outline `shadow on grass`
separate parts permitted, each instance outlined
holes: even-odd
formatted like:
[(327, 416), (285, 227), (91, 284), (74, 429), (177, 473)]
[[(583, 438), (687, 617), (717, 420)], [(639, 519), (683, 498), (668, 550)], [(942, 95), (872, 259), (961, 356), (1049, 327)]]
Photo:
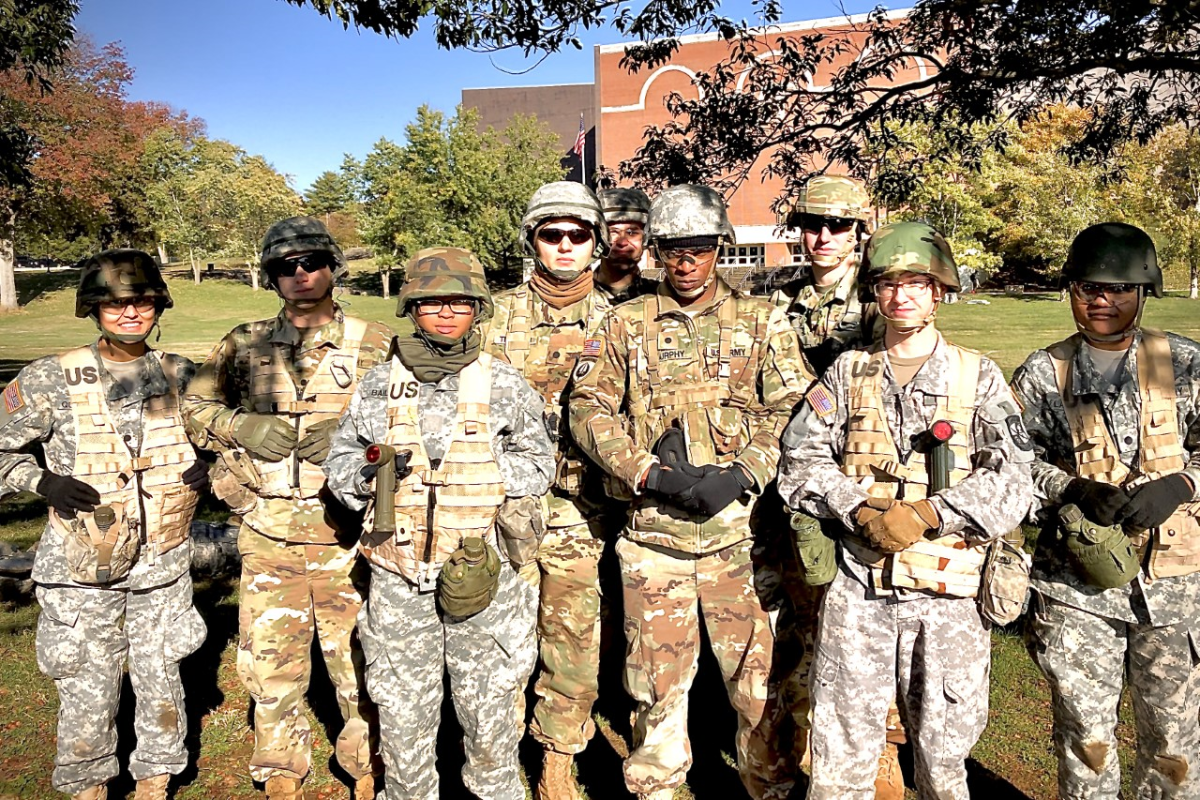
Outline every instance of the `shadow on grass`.
[(18, 304), (23, 306), (43, 295), (61, 289), (78, 286), (79, 278), (79, 272), (73, 269), (50, 272), (17, 272), (16, 277)]

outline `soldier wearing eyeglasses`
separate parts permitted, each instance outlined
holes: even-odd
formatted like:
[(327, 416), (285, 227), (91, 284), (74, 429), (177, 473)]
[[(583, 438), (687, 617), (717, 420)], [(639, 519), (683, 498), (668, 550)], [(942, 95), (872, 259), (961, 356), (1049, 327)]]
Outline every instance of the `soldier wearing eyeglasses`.
[[(143, 251), (123, 249), (102, 252), (83, 261), (74, 314), (94, 321), (101, 336), (92, 344), (31, 362), (4, 388), (0, 410), (0, 498), (24, 490), (46, 497), (50, 517), (37, 551), (33, 572), (39, 608), (36, 642), (38, 668), (53, 680), (60, 700), (52, 788), (81, 800), (105, 800), (108, 782), (118, 774), (116, 719), (126, 664), (136, 697), (133, 727), (137, 742), (128, 760), (138, 799), (165, 800), (170, 778), (188, 766), (187, 723), (179, 663), (203, 643), (207, 628), (193, 604), (189, 529), (199, 495), (208, 486), (208, 470), (188, 441), (179, 410), (180, 394), (196, 369), (189, 359), (151, 349), (147, 340), (173, 302), (156, 262)], [(44, 469), (30, 447), (42, 449)]]
[(284, 306), (275, 318), (241, 325), (228, 334), (208, 356), (186, 394), (185, 414), (194, 444), (221, 454), (213, 491), (243, 517), (238, 546), (242, 556), (238, 673), (255, 702), (255, 748), (249, 765), (253, 780), (264, 782), (269, 799), (300, 800), (302, 782), (311, 767), (311, 732), (302, 703), (311, 675), (311, 644), (316, 636), (345, 721), (334, 747), (339, 762), (356, 781), (356, 799), (375, 797), (364, 699), (350, 644), (361, 597), (353, 525), (342, 531), (329, 515), (320, 495), (325, 479), (320, 467), (329, 452), (330, 438), (363, 373), (386, 359), (392, 335), (388, 328), (346, 315), (333, 298), (334, 282), (348, 270), (342, 251), (319, 220), (297, 216), (272, 225), (263, 239), (260, 263), (265, 282), (277, 292)]
[[(945, 341), (934, 322), (943, 295), (959, 287), (951, 248), (937, 231), (922, 223), (884, 225), (868, 242), (864, 271), (886, 326), (881, 342), (841, 354), (809, 394), (784, 433), (778, 488), (790, 507), (836, 522), (834, 574), (822, 602), (811, 683), (812, 749), (810, 800), (873, 797), (880, 753), (886, 746), (885, 714), (896, 690), (910, 741), (914, 744), (917, 796), (967, 799), (965, 759), (987, 723), (990, 631), (977, 606), (988, 549), (1027, 515), (1032, 495), (1028, 466), (1034, 455), (1016, 403), (998, 367), (985, 357)], [(938, 457), (928, 435), (941, 422), (943, 444)]]
[(575, 800), (580, 792), (572, 771), (573, 755), (583, 750), (595, 732), (591, 714), (598, 692), (601, 610), (598, 565), (604, 547), (603, 516), (608, 495), (567, 431), (566, 404), (572, 373), (579, 358), (597, 347), (596, 332), (612, 302), (595, 284), (597, 261), (609, 253), (609, 232), (600, 203), (590, 188), (575, 182), (553, 182), (540, 187), (530, 199), (520, 230), (524, 248), (535, 263), (530, 281), (495, 296), (495, 312), (484, 336), (484, 350), (514, 366), (545, 400), (547, 430), (556, 447), (554, 479), (542, 505), (546, 531), (535, 561), (524, 565), (523, 572), (531, 581), (540, 582), (539, 631), (540, 658), (531, 734), (544, 748), (543, 768), (536, 790), (540, 800)]
[(641, 274), (640, 267), (645, 250), (645, 230), (651, 202), (648, 196), (638, 188), (618, 187), (601, 190), (598, 195), (608, 227), (611, 245), (608, 254), (601, 259), (595, 271), (595, 284), (614, 306), (641, 295), (654, 292), (658, 282)]
[(1115, 731), (1123, 686), (1131, 694), (1137, 737), (1130, 797), (1197, 797), (1200, 783), (1195, 775), (1200, 754), (1200, 680), (1200, 524), (1200, 346), (1193, 340), (1140, 325), (1147, 298), (1163, 296), (1162, 275), (1152, 240), (1142, 229), (1123, 223), (1102, 223), (1083, 230), (1071, 243), (1063, 273), (1077, 333), (1033, 354), (1015, 371), (1013, 382), (1037, 456), (1032, 468), (1041, 529), (1034, 558), (1034, 598), (1028, 646), (1052, 688), (1059, 798), (1116, 798), (1122, 789)]

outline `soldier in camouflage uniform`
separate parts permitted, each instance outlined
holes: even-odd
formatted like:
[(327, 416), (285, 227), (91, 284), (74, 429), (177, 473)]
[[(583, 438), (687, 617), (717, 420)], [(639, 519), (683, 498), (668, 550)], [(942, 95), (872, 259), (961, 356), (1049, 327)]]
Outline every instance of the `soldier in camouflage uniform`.
[[(1137, 735), (1131, 798), (1199, 798), (1200, 692), (1195, 665), (1200, 661), (1200, 536), (1196, 520), (1200, 482), (1200, 343), (1139, 326), (1146, 296), (1162, 297), (1162, 279), (1152, 241), (1142, 230), (1122, 223), (1104, 223), (1082, 231), (1071, 246), (1061, 280), (1069, 289), (1077, 334), (1033, 354), (1016, 371), (1013, 382), (1037, 456), (1032, 469), (1042, 526), (1034, 559), (1034, 600), (1029, 642), (1032, 655), (1048, 679), (1053, 695), (1059, 798), (1117, 798), (1121, 786), (1115, 729), (1123, 684), (1132, 696)], [(1083, 536), (1059, 516), (1063, 508), (1082, 512)]]
[[(207, 486), (207, 470), (188, 441), (179, 412), (179, 394), (196, 369), (188, 359), (151, 350), (145, 341), (172, 300), (156, 264), (148, 254), (134, 250), (107, 250), (82, 263), (75, 315), (95, 319), (101, 337), (92, 345), (33, 361), (5, 388), (0, 409), (0, 497), (24, 490), (46, 496), (51, 516), (39, 546), (33, 571), (40, 611), (36, 640), (38, 668), (54, 680), (60, 701), (53, 787), (80, 799), (101, 800), (107, 797), (106, 783), (118, 773), (116, 718), (126, 659), (137, 702), (133, 720), (137, 741), (128, 766), (137, 783), (136, 800), (164, 800), (170, 776), (182, 772), (187, 764), (185, 704), (178, 663), (202, 644), (207, 630), (192, 601), (190, 524), (199, 495)], [(40, 443), (47, 468), (43, 470), (27, 447)]]
[(238, 673), (255, 702), (255, 750), (250, 763), (251, 778), (265, 783), (268, 798), (300, 798), (301, 784), (311, 767), (311, 731), (301, 702), (310, 682), (312, 637), (317, 636), (345, 723), (335, 745), (338, 761), (355, 780), (358, 799), (373, 797), (372, 767), (358, 656), (352, 652), (352, 634), (361, 600), (354, 542), (358, 530), (338, 531), (318, 496), (325, 479), (320, 467), (328, 452), (330, 437), (362, 374), (385, 359), (392, 335), (387, 327), (346, 316), (332, 298), (334, 282), (348, 267), (340, 249), (319, 220), (299, 216), (273, 224), (264, 238), (260, 260), (265, 280), (284, 300), (279, 316), (237, 327), (214, 348), (189, 388), (184, 408), (194, 444), (221, 454), (213, 490), (244, 518), (239, 540), (242, 563)]
[[(932, 323), (941, 297), (958, 286), (950, 246), (932, 228), (916, 222), (883, 227), (868, 244), (865, 270), (887, 326), (883, 340), (868, 349), (842, 353), (814, 388), (784, 433), (779, 488), (791, 507), (840, 522), (838, 570), (823, 599), (811, 684), (813, 724), (810, 798), (872, 798), (879, 754), (886, 744), (885, 715), (898, 681), (900, 705), (915, 752), (917, 796), (967, 799), (965, 759), (987, 722), (990, 635), (976, 603), (988, 546), (1019, 523), (1032, 502), (1028, 466), (1033, 454), (1014, 400), (997, 365), (977, 353), (947, 343)], [(936, 421), (952, 465), (943, 475), (927, 434)]]
[(645, 192), (635, 188), (613, 188), (600, 190), (598, 197), (609, 232), (610, 246), (608, 254), (601, 259), (595, 271), (595, 287), (608, 297), (610, 305), (614, 306), (644, 294), (654, 293), (658, 282), (642, 275), (639, 268), (645, 249), (645, 226), (648, 220), (650, 201)]
[[(524, 728), (523, 693), (536, 656), (536, 589), (518, 575), (516, 561), (533, 560), (540, 521), (540, 496), (547, 490), (554, 466), (553, 449), (543, 423), (544, 402), (513, 367), (480, 351), (480, 323), (493, 312), (482, 266), (470, 252), (455, 248), (421, 250), (408, 266), (396, 313), (403, 318), (392, 362), (375, 367), (363, 379), (337, 431), (325, 468), (331, 489), (347, 506), (363, 508), (376, 491), (390, 491), (365, 455), (373, 444), (385, 444), (400, 453), (393, 496), (394, 520), (375, 502), (361, 546), (372, 568), (371, 590), (358, 624), (367, 663), (367, 685), (379, 711), (388, 800), (438, 800), (436, 753), (444, 671), (449, 671), (453, 702), (464, 733), (466, 788), (485, 800), (524, 800), (516, 750)], [(487, 551), (486, 563), (466, 570), (460, 564), (473, 547)], [(463, 595), (480, 600), (464, 606)]]
[(572, 773), (573, 755), (583, 750), (594, 733), (591, 711), (597, 696), (601, 625), (599, 563), (605, 544), (603, 533), (607, 498), (602, 480), (588, 478), (586, 461), (573, 442), (566, 428), (566, 401), (571, 373), (581, 353), (592, 352), (597, 345), (594, 333), (611, 305), (608, 295), (594, 286), (595, 261), (609, 251), (608, 229), (595, 194), (580, 183), (559, 182), (542, 185), (532, 196), (521, 226), (525, 249), (536, 261), (531, 281), (495, 297), (496, 313), (485, 334), (484, 351), (512, 364), (545, 400), (547, 431), (556, 445), (556, 467), (552, 486), (543, 503), (547, 531), (538, 553), (536, 568), (540, 574), (539, 634), (540, 662), (531, 734), (544, 748), (544, 765), (537, 789), (540, 800), (575, 800), (580, 793)]
[(764, 599), (778, 591), (779, 575), (763, 561), (749, 524), (757, 495), (774, 479), (781, 431), (807, 382), (795, 335), (782, 313), (764, 300), (739, 296), (715, 273), (719, 250), (735, 238), (720, 195), (706, 186), (677, 186), (666, 190), (652, 203), (648, 242), (667, 272), (657, 291), (621, 305), (606, 317), (594, 347), (586, 349), (574, 371), (570, 408), (572, 431), (585, 452), (634, 495), (629, 523), (616, 547), (621, 567), (627, 644), (626, 686), (637, 702), (633, 750), (624, 765), (626, 786), (642, 798), (667, 799), (684, 780), (692, 762), (687, 732), (687, 695), (696, 671), (702, 618), (738, 717), (737, 762), (742, 781), (754, 799), (787, 797), (794, 783), (789, 742), (780, 741), (776, 733), (784, 712), (773, 683), (773, 619)]
[[(771, 302), (784, 308), (798, 335), (807, 367), (819, 378), (842, 351), (867, 346), (884, 332), (874, 302), (864, 302), (859, 284), (860, 246), (867, 239), (871, 214), (869, 197), (861, 180), (839, 175), (816, 175), (806, 182), (798, 199), (780, 215), (781, 226), (800, 232), (800, 243), (808, 261), (797, 276), (771, 295)], [(807, 683), (815, 648), (817, 617), (824, 586), (808, 586), (798, 580), (788, 580), (788, 594), (791, 604), (779, 630), (781, 652), (798, 654), (798, 665), (785, 684), (796, 720), (806, 740), (811, 718)], [(876, 800), (902, 800), (904, 791), (897, 746), (907, 741), (895, 702), (888, 708), (888, 742), (880, 758), (876, 786)], [(771, 487), (759, 505), (767, 530), (786, 530), (788, 526), (775, 487)], [(836, 521), (820, 522), (809, 519), (796, 524), (832, 526), (831, 533), (836, 534)], [(805, 760), (811, 756), (805, 747)]]

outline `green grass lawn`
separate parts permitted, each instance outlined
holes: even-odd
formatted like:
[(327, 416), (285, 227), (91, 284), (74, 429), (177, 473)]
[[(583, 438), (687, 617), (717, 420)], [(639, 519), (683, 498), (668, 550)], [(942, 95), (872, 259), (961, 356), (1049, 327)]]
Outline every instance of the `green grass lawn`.
[[(244, 770), (252, 745), (247, 696), (234, 671), (236, 628), (236, 581), (220, 580), (197, 583), (197, 602), (209, 623), (209, 638), (203, 648), (184, 662), (191, 728), (190, 746), (199, 759), (184, 775), (178, 798), (253, 797), (257, 795)], [(971, 767), (973, 794), (994, 798), (1052, 798), (1055, 794), (1048, 691), (1017, 634), (999, 630), (994, 636), (990, 724), (975, 751)], [(0, 797), (49, 797), (57, 698), (51, 682), (38, 672), (33, 653), (37, 604), (11, 593), (0, 599), (0, 732)], [(939, 313), (939, 324), (953, 341), (981, 350), (996, 361), (1008, 375), (1031, 352), (1074, 331), (1068, 306), (1049, 294), (1021, 298), (987, 297), (989, 305), (946, 305)], [(5, 342), (0, 363), (0, 385), (9, 380), (29, 360), (88, 342), (95, 334), (92, 322), (74, 318), (72, 282), (60, 275), (21, 275), (20, 288), (25, 308), (0, 317), (0, 340)], [(208, 281), (198, 286), (181, 277), (170, 282), (176, 306), (165, 315), (159, 347), (201, 359), (227, 330), (242, 322), (274, 315), (280, 306), (275, 294), (230, 281)], [(695, 759), (690, 785), (677, 793), (677, 800), (741, 797), (731, 762), (732, 723), (719, 678), (708, 658), (693, 690), (693, 744)], [(598, 717), (601, 733), (579, 760), (580, 780), (593, 800), (626, 797), (620, 777), (620, 753), (628, 738), (628, 708), (621, 699), (617, 671), (609, 667)], [(348, 789), (331, 774), (330, 736), (337, 736), (336, 710), (327, 681), (318, 667), (312, 692), (310, 717), (316, 737), (313, 774), (306, 785), (310, 798), (346, 797)], [(45, 510), (41, 501), (23, 495), (0, 503), (0, 539), (26, 547), (41, 533)], [(1145, 323), (1200, 339), (1200, 303), (1173, 297), (1150, 302)], [(445, 798), (467, 797), (455, 775), (463, 757), (452, 733), (439, 744)], [(349, 312), (386, 324), (394, 320), (394, 301), (375, 297), (343, 296)], [(132, 716), (127, 702), (119, 721), (123, 759), (132, 749)], [(1122, 759), (1128, 765), (1131, 730), (1126, 703), (1118, 732), (1123, 742)], [(539, 753), (526, 740), (522, 761), (536, 775)], [(111, 798), (132, 796), (132, 784), (126, 776), (112, 786)], [(453, 729), (453, 713), (444, 706), (445, 727)]]

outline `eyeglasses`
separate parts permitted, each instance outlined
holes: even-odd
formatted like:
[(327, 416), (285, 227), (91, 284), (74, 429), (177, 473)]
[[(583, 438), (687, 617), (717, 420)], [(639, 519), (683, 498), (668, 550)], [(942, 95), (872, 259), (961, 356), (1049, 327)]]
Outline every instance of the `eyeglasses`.
[(541, 241), (551, 245), (558, 245), (564, 238), (568, 238), (573, 245), (581, 245), (591, 240), (593, 236), (592, 231), (586, 228), (572, 228), (568, 229), (556, 228), (543, 228), (537, 232), (537, 238)]
[(132, 306), (137, 313), (144, 314), (151, 312), (156, 308), (156, 302), (154, 298), (145, 296), (111, 300), (100, 301), (99, 306), (102, 311), (114, 315), (122, 315), (127, 307)]
[(931, 290), (933, 283), (931, 279), (924, 278), (905, 282), (901, 282), (882, 280), (875, 283), (875, 292), (877, 296), (892, 296), (901, 291), (909, 298), (923, 295)]
[(311, 274), (327, 268), (332, 269), (335, 262), (333, 258), (327, 254), (319, 253), (313, 253), (291, 258), (278, 259), (268, 264), (267, 271), (273, 275), (291, 278), (295, 276), (297, 270), (301, 269), (307, 273)]
[(439, 315), (447, 306), (454, 315), (464, 315), (472, 312), (476, 309), (475, 300), (465, 299), (455, 299), (447, 300), (434, 299), (430, 300), (420, 300), (415, 303), (419, 315)]
[(1137, 292), (1141, 284), (1125, 283), (1105, 283), (1083, 282), (1071, 282), (1071, 291), (1082, 299), (1091, 302), (1096, 300), (1103, 294), (1106, 298), (1111, 300), (1114, 295), (1123, 295)]
[(688, 248), (659, 248), (658, 255), (662, 260), (670, 262), (677, 262), (690, 255), (695, 260), (706, 258), (716, 254), (716, 248), (702, 247), (692, 247)]
[(800, 223), (801, 228), (806, 232), (819, 234), (824, 229), (828, 229), (831, 234), (836, 235), (844, 234), (852, 229), (857, 221), (852, 218), (829, 217), (805, 214), (801, 216)]

